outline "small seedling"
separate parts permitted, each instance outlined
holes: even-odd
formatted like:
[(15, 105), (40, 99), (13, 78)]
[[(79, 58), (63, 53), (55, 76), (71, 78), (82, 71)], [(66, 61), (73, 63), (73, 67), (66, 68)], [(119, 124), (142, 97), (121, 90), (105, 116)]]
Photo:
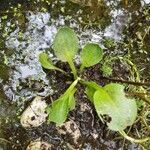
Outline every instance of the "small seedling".
[[(85, 92), (87, 96), (91, 102), (94, 106), (97, 113), (100, 119), (104, 122), (103, 115), (106, 115), (110, 117), (110, 119), (107, 123), (108, 128), (112, 130), (122, 132), (127, 126), (131, 126), (134, 122), (136, 118), (137, 114), (137, 107), (136, 103), (134, 99), (130, 99), (125, 96), (124, 86), (120, 84), (112, 83), (108, 84), (103, 87), (92, 81), (87, 81), (86, 82), (84, 78), (80, 78), (83, 70), (94, 65), (98, 64), (103, 58), (103, 50), (98, 44), (94, 43), (87, 43), (82, 50), (80, 54), (81, 58), (81, 63), (80, 70), (77, 70), (73, 60), (79, 49), (79, 41), (74, 31), (68, 27), (61, 27), (56, 35), (54, 40), (53, 47), (54, 52), (58, 59), (59, 59), (63, 62), (68, 62), (74, 76), (74, 81), (66, 91), (66, 92), (51, 104), (48, 106), (47, 111), (49, 115), (48, 120), (50, 122), (54, 122), (59, 125), (65, 122), (67, 118), (69, 112), (75, 108), (75, 103), (76, 103), (74, 95), (76, 91), (76, 85), (81, 84), (85, 86)], [(57, 70), (63, 73), (65, 73), (64, 71), (54, 65), (46, 53), (41, 53), (39, 56), (40, 63), (44, 68), (52, 70)]]

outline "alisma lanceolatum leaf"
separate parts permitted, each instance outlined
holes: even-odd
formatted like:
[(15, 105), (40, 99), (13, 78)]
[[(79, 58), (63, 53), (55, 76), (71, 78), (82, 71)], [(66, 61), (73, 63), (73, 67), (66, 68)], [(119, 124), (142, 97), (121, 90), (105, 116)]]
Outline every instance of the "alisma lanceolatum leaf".
[(44, 52), (43, 52), (39, 54), (39, 60), (42, 66), (43, 67), (47, 69), (56, 69), (56, 68), (50, 59), (48, 55), (49, 54), (47, 54)]
[(66, 119), (69, 111), (68, 102), (68, 97), (62, 97), (58, 99), (53, 102), (52, 104), (47, 110), (49, 116), (48, 117), (48, 121), (51, 122), (51, 121), (57, 123), (59, 125), (63, 123), (63, 121), (64, 123)]
[(68, 62), (68, 58), (71, 59), (73, 59), (78, 50), (79, 46), (78, 47), (79, 43), (79, 42), (77, 37), (75, 33), (71, 28), (67, 27), (61, 27), (58, 31), (56, 35), (53, 43), (53, 47), (55, 55), (62, 61), (66, 62), (67, 60)]
[(82, 68), (86, 67), (90, 67), (100, 62), (103, 56), (103, 51), (98, 44), (92, 43), (88, 43), (88, 45), (87, 43), (81, 52), (81, 58)]
[[(111, 110), (110, 116), (112, 120), (110, 121), (112, 122), (108, 123), (109, 128), (116, 131), (120, 130), (124, 130), (127, 126), (131, 126), (134, 122), (136, 118), (137, 114), (137, 106), (135, 100), (136, 99), (131, 99), (126, 97), (125, 94), (124, 90), (124, 86), (120, 84), (110, 83), (112, 84), (106, 84), (108, 85), (104, 86), (104, 89), (108, 94), (111, 98), (111, 100), (113, 103), (113, 109), (112, 106), (109, 104), (108, 106)], [(105, 113), (105, 110), (103, 110), (103, 113)], [(114, 108), (115, 112), (113, 112), (113, 110)], [(117, 118), (116, 116), (117, 114)]]
[(123, 85), (112, 83), (107, 85), (103, 87), (99, 86), (98, 88), (98, 84), (97, 84), (93, 82), (86, 82), (86, 86), (87, 86), (86, 92), (89, 98), (90, 98), (94, 105), (97, 113), (100, 118), (101, 118), (102, 115), (106, 115), (110, 117), (110, 119), (107, 123), (109, 129), (117, 131), (123, 130), (128, 126), (132, 125), (134, 122), (136, 118), (137, 114), (137, 108), (136, 103), (134, 99), (130, 99), (125, 96), (124, 87)]
[(53, 63), (48, 56), (49, 55), (44, 52), (43, 52), (39, 54), (39, 60), (43, 68), (44, 66), (45, 69), (56, 70), (57, 70), (63, 73), (66, 73), (64, 71), (59, 68), (55, 66), (54, 65)]
[(76, 89), (75, 87), (78, 82), (78, 79), (74, 81), (63, 95), (52, 103), (47, 109), (48, 115), (48, 121), (51, 122), (51, 121), (57, 123), (59, 125), (60, 125), (66, 121), (68, 113), (75, 108), (75, 100), (74, 96)]

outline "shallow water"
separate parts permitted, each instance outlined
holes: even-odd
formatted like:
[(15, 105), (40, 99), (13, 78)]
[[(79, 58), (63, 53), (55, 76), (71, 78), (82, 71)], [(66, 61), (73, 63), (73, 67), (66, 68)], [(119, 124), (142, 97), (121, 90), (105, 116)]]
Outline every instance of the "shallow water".
[[(131, 2), (127, 0), (117, 1), (118, 0), (101, 1), (101, 3), (95, 0), (82, 2), (78, 0), (59, 0), (48, 1), (44, 0), (42, 1), (34, 0), (30, 1), (28, 0), (20, 1), (6, 0), (1, 2), (0, 9), (0, 31), (1, 35), (0, 44), (0, 121), (3, 130), (0, 131), (0, 137), (12, 142), (1, 141), (3, 149), (20, 149), (21, 145), (23, 150), (31, 139), (35, 139), (44, 136), (41, 132), (50, 130), (51, 134), (44, 138), (56, 145), (63, 139), (58, 135), (54, 136), (56, 131), (52, 132), (53, 126), (44, 125), (38, 129), (34, 129), (30, 131), (26, 131), (22, 129), (18, 121), (18, 117), (21, 112), (36, 95), (45, 96), (54, 95), (59, 95), (59, 92), (54, 85), (55, 82), (58, 82), (54, 76), (51, 76), (43, 69), (38, 61), (38, 54), (43, 51), (47, 51), (54, 62), (58, 63), (57, 59), (54, 55), (51, 46), (55, 35), (59, 27), (65, 25), (72, 27), (78, 34), (80, 41), (80, 48), (82, 48), (86, 42), (95, 42), (99, 44), (109, 53), (113, 55), (119, 54), (120, 55), (124, 55), (128, 53), (130, 46), (131, 57), (138, 67), (143, 79), (150, 82), (150, 75), (148, 70), (150, 69), (149, 40), (149, 0), (142, 1), (138, 0)], [(99, 138), (100, 142), (95, 143), (89, 138), (87, 139), (91, 142), (85, 142), (83, 148), (84, 149), (97, 149), (101, 147), (101, 149), (119, 149), (120, 144), (112, 140), (112, 138), (108, 136), (106, 139)], [(106, 39), (110, 39), (115, 43), (115, 47), (108, 49), (104, 43)], [(78, 54), (75, 59), (76, 64), (80, 64), (80, 59)], [(129, 145), (128, 149), (137, 149), (133, 145)], [(87, 136), (87, 132), (83, 138), (83, 140)], [(94, 148), (94, 144), (99, 145)], [(24, 134), (23, 138), (19, 137)], [(86, 114), (90, 118), (90, 114)], [(25, 137), (25, 142), (22, 141)], [(80, 116), (84, 114), (78, 114)], [(50, 137), (50, 140), (46, 139)]]

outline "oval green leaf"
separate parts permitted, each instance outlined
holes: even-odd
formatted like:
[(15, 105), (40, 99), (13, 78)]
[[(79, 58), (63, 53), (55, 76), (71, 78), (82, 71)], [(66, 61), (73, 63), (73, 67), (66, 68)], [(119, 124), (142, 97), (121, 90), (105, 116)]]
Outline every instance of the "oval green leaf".
[(48, 106), (47, 110), (48, 116), (48, 121), (51, 122), (51, 121), (54, 122), (59, 125), (63, 124), (66, 121), (68, 113), (75, 108), (75, 100), (74, 95), (76, 91), (76, 88), (75, 87), (78, 81), (78, 79), (74, 81), (66, 91), (63, 95), (60, 96), (60, 98), (53, 102), (52, 105)]
[(63, 124), (66, 121), (68, 113), (75, 108), (75, 101), (74, 94), (76, 90), (75, 88), (74, 90), (69, 93), (68, 95), (64, 95), (60, 97), (60, 98), (53, 102), (51, 106), (49, 106), (47, 110), (48, 114), (48, 121), (51, 122), (51, 121), (54, 122), (59, 125)]
[(102, 114), (103, 115), (107, 115), (111, 118), (110, 122), (107, 122), (109, 129), (116, 131), (124, 130), (127, 126), (131, 126), (134, 122), (136, 118), (137, 114), (137, 108), (135, 100), (129, 99), (126, 97), (125, 96), (124, 90), (124, 86), (123, 86), (119, 84), (108, 84), (102, 89), (97, 90), (94, 95), (94, 105), (98, 114), (100, 118)]
[(56, 68), (53, 64), (51, 60), (49, 59), (48, 54), (47, 54), (43, 52), (44, 53), (40, 53), (39, 56), (39, 60), (42, 66), (43, 67), (47, 69), (56, 69)]
[(71, 28), (67, 27), (61, 27), (55, 37), (53, 45), (54, 52), (55, 54), (60, 60), (65, 62), (68, 61), (68, 57), (70, 59), (73, 59), (76, 54), (78, 50), (79, 44), (78, 39), (75, 33)]
[(48, 114), (49, 116), (48, 121), (51, 122), (51, 121), (57, 123), (59, 125), (61, 125), (67, 118), (67, 117), (69, 110), (68, 103), (68, 99), (67, 97), (63, 97), (59, 99), (58, 99), (52, 103), (52, 106), (47, 109)]
[(93, 66), (94, 65), (100, 62), (103, 56), (103, 51), (99, 46), (98, 44), (90, 43), (88, 43), (88, 45), (87, 43), (81, 52), (81, 56), (82, 68), (87, 67)]

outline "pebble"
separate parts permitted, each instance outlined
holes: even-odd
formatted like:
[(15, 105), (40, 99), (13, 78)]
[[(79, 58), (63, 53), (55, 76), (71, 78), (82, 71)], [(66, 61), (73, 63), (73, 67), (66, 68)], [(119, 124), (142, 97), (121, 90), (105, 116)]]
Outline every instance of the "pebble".
[(47, 106), (46, 102), (42, 99), (42, 97), (37, 96), (25, 110), (22, 114), (21, 117), (20, 121), (22, 126), (25, 128), (33, 127), (37, 127), (41, 125), (42, 123), (46, 121), (47, 114), (46, 114), (45, 110)]
[(50, 144), (46, 142), (41, 141), (38, 139), (34, 141), (31, 141), (27, 148), (25, 149), (28, 150), (51, 150), (51, 144)]
[[(58, 132), (62, 135), (68, 135), (69, 139), (68, 137), (68, 141), (67, 145), (71, 148), (69, 149), (78, 149), (81, 145), (80, 141), (81, 142), (80, 138), (81, 140), (81, 133), (78, 126), (77, 125), (73, 120), (71, 120), (66, 122), (62, 125), (57, 127)], [(70, 139), (72, 140), (69, 140)]]

